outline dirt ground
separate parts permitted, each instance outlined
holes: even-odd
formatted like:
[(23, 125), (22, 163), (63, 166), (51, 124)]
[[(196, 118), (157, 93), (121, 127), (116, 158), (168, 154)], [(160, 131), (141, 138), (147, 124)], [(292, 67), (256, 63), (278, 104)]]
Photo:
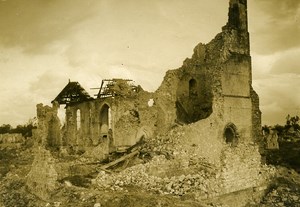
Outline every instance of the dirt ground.
[[(140, 207), (192, 207), (200, 206), (209, 207), (241, 206), (236, 204), (247, 195), (241, 193), (233, 195), (226, 195), (218, 199), (198, 201), (192, 196), (185, 195), (181, 196), (162, 195), (158, 193), (149, 192), (129, 186), (121, 191), (109, 190), (99, 190), (93, 183), (94, 178), (97, 176), (97, 172), (91, 173), (85, 176), (77, 175), (60, 180), (58, 189), (52, 193), (49, 199), (43, 200), (30, 193), (26, 184), (26, 176), (29, 172), (34, 158), (32, 149), (29, 147), (14, 148), (10, 146), (5, 146), (0, 149), (0, 207), (60, 207), (76, 206), (81, 207), (121, 207), (125, 206)], [(300, 143), (280, 143), (280, 150), (267, 151), (266, 155), (268, 163), (276, 166), (277, 173), (272, 184), (267, 189), (265, 194), (262, 199), (247, 203), (245, 206), (261, 206), (265, 207), (278, 206), (300, 206), (300, 184), (299, 165)], [(234, 201), (229, 199), (230, 196), (236, 197)]]

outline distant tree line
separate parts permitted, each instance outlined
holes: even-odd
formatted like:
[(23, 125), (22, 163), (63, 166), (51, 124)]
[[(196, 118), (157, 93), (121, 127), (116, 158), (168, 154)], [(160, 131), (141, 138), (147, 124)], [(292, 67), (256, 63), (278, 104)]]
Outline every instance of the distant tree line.
[[(279, 137), (286, 137), (295, 135), (299, 135), (300, 131), (300, 127), (299, 123), (300, 119), (299, 116), (292, 116), (288, 115), (286, 118), (286, 124), (283, 126), (278, 124), (273, 127), (271, 127), (272, 129), (276, 130)], [(265, 125), (261, 129), (267, 133), (269, 133), (270, 128), (269, 126)]]
[(10, 134), (17, 133), (22, 134), (23, 137), (31, 137), (32, 135), (32, 129), (33, 129), (37, 128), (35, 122), (34, 124), (34, 119), (30, 119), (27, 124), (23, 125), (18, 125), (15, 127), (13, 127), (9, 124), (4, 124), (0, 126), (0, 134), (4, 134), (8, 133)]

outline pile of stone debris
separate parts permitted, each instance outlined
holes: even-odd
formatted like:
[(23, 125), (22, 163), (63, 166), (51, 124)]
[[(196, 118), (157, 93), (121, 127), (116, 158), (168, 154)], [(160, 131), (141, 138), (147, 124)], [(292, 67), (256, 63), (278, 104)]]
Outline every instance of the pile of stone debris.
[[(126, 187), (132, 186), (156, 193), (165, 194), (169, 194), (181, 196), (193, 192), (202, 192), (196, 196), (207, 197), (208, 193), (212, 193), (216, 187), (216, 175), (203, 170), (193, 174), (186, 174), (176, 175), (176, 169), (181, 170), (177, 167), (183, 167), (184, 164), (173, 160), (167, 160), (164, 155), (159, 155), (161, 156), (156, 156), (149, 162), (145, 164), (139, 164), (124, 170), (119, 173), (109, 174), (104, 171), (100, 172), (94, 182), (100, 189), (121, 190), (125, 190), (126, 192)], [(172, 172), (173, 168), (173, 176), (168, 176), (168, 173)]]
[(267, 195), (265, 196), (261, 202), (261, 206), (263, 207), (272, 206), (283, 206), (296, 207), (300, 206), (300, 175), (295, 171), (294, 170), (283, 167), (277, 167), (277, 178), (274, 182), (272, 187)]
[(139, 151), (138, 157), (132, 158), (130, 159), (138, 159), (137, 164), (122, 170), (118, 173), (111, 173), (107, 170), (100, 169), (100, 174), (92, 181), (99, 189), (103, 190), (107, 189), (117, 191), (126, 191), (128, 188), (133, 187), (159, 194), (180, 196), (187, 195), (193, 195), (193, 197), (201, 199), (216, 195), (220, 192), (217, 190), (221, 188), (221, 184), (219, 181), (220, 173), (217, 167), (204, 158), (195, 153), (196, 149), (192, 150), (188, 150), (180, 144), (180, 140), (185, 136), (185, 132), (183, 130), (175, 129), (165, 136), (158, 136), (154, 139), (144, 140), (146, 141), (135, 150)]
[(279, 186), (278, 188), (274, 189), (266, 196), (262, 202), (262, 206), (264, 207), (271, 206), (288, 206), (290, 207), (295, 206), (300, 206), (300, 200), (299, 189), (298, 192), (294, 189), (288, 188), (290, 187)]

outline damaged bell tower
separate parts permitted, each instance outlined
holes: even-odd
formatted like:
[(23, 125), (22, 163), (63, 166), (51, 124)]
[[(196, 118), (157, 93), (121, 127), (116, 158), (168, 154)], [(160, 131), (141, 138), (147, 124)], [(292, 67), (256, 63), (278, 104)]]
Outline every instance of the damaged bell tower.
[[(222, 29), (226, 37), (224, 40), (224, 44), (226, 44), (227, 49), (226, 49), (227, 59), (222, 76), (222, 88), (224, 99), (224, 116), (227, 118), (228, 122), (234, 122), (242, 128), (241, 133), (243, 133), (245, 140), (257, 142), (261, 137), (261, 113), (259, 109), (259, 97), (253, 89), (252, 86), (252, 69), (250, 51), (250, 44), (248, 28), (247, 3), (247, 0), (230, 0), (228, 19), (228, 23)], [(225, 129), (225, 138), (227, 139)]]
[(196, 123), (199, 126), (198, 133), (205, 137), (209, 137), (209, 140), (215, 139), (221, 141), (220, 138), (223, 138), (223, 142), (235, 145), (237, 141), (248, 142), (255, 142), (260, 139), (261, 133), (261, 113), (259, 109), (259, 100), (257, 95), (252, 88), (251, 60), (247, 16), (247, 0), (230, 0), (229, 4), (228, 21), (226, 25), (222, 28), (222, 32), (216, 35), (214, 39), (207, 44), (200, 43), (195, 47), (193, 56), (185, 60), (182, 67), (178, 69), (168, 71), (161, 86), (157, 91), (162, 100), (157, 100), (161, 106), (168, 108), (172, 103), (176, 103), (174, 110), (168, 112), (168, 121), (176, 120), (177, 123), (184, 124)]
[(238, 30), (248, 32), (248, 23), (247, 18), (248, 20), (247, 13), (247, 1), (245, 0), (232, 0), (230, 1), (229, 10), (229, 17), (227, 26), (234, 28)]

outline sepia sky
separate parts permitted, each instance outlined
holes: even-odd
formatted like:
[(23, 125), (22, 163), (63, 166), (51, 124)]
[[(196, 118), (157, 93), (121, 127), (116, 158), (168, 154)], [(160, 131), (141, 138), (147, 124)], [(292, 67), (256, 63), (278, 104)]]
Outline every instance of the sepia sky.
[[(14, 126), (25, 123), (36, 114), (36, 103), (49, 104), (68, 82), (69, 77), (72, 81), (79, 81), (92, 96), (98, 92), (89, 88), (99, 87), (103, 78), (130, 78), (147, 90), (152, 91), (156, 90), (160, 84), (166, 71), (170, 69), (179, 68), (186, 57), (191, 57), (194, 48), (199, 42), (208, 43), (217, 33), (221, 32), (221, 27), (227, 23), (228, 0), (91, 0), (0, 0), (0, 98), (0, 125), (9, 123)], [(248, 0), (248, 13), (253, 75), (253, 85), (260, 97), (260, 107), (263, 114), (262, 118), (263, 124), (284, 124), (286, 115), (300, 115), (300, 0)]]

